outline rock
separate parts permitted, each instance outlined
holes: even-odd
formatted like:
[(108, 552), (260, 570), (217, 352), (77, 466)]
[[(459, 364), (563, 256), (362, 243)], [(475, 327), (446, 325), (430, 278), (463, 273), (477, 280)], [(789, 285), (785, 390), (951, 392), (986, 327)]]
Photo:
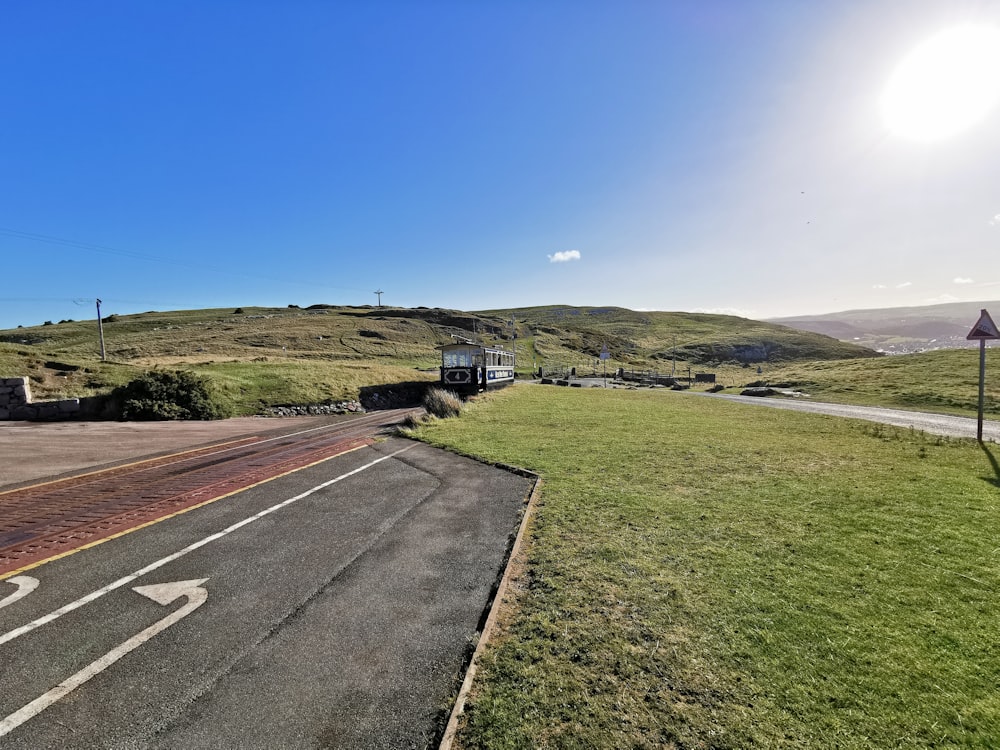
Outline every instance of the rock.
[(280, 417), (330, 415), (353, 413), (363, 413), (367, 410), (357, 401), (346, 401), (329, 404), (285, 405), (270, 407), (264, 410), (264, 415)]

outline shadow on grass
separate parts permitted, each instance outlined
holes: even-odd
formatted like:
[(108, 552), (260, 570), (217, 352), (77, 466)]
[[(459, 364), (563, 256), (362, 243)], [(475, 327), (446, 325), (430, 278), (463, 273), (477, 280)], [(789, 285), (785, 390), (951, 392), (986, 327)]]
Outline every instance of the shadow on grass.
[(985, 480), (997, 487), (1000, 488), (1000, 463), (989, 446), (985, 442), (980, 442), (980, 446), (989, 461), (994, 474), (994, 477), (984, 477)]

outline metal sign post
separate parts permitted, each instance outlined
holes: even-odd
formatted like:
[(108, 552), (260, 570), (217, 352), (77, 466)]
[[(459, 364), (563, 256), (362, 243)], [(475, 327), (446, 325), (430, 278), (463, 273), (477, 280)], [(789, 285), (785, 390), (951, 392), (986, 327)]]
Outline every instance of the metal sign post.
[(610, 356), (610, 355), (606, 342), (602, 347), (600, 358), (603, 362), (604, 376), (604, 388), (608, 387), (607, 386), (607, 382), (606, 363)]
[(978, 340), (980, 344), (980, 367), (978, 413), (977, 428), (977, 441), (982, 443), (982, 436), (984, 412), (985, 380), (985, 355), (986, 341), (1000, 339), (1000, 332), (986, 309), (982, 309), (980, 318), (967, 336), (967, 340)]

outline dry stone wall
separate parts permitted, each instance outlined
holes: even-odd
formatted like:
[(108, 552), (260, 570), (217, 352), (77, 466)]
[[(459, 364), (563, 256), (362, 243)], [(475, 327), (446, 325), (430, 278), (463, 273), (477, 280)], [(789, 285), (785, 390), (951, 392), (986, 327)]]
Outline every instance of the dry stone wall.
[(0, 378), (0, 420), (57, 420), (70, 419), (76, 416), (80, 410), (80, 399), (70, 399), (58, 401), (32, 403), (29, 381), (25, 376), (16, 378)]

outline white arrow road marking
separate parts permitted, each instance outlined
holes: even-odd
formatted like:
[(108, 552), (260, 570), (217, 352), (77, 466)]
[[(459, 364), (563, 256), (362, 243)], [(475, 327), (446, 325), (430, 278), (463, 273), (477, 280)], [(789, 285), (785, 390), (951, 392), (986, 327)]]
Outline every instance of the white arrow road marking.
[(18, 586), (18, 590), (6, 597), (0, 600), (0, 609), (13, 603), (27, 595), (33, 591), (39, 586), (39, 580), (29, 576), (15, 576), (6, 581)]
[(131, 583), (141, 577), (202, 547), (264, 517), (332, 485), (368, 469), (415, 447), (412, 445), (384, 456), (351, 471), (323, 483), (234, 524), (221, 531), (204, 538), (166, 557), (160, 559), (131, 574), (117, 580), (25, 625), (0, 635), (0, 645), (9, 642), (93, 601), (108, 593)]
[(136, 587), (132, 589), (164, 606), (185, 595), (189, 601), (176, 611), (137, 634), (58, 685), (0, 721), (0, 738), (35, 716), (80, 686), (159, 633), (185, 617), (203, 604), (208, 596), (207, 590), (200, 585), (209, 579), (193, 580)]

